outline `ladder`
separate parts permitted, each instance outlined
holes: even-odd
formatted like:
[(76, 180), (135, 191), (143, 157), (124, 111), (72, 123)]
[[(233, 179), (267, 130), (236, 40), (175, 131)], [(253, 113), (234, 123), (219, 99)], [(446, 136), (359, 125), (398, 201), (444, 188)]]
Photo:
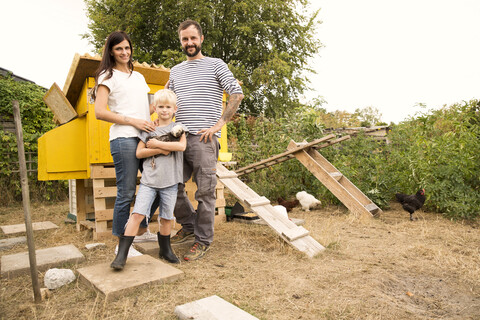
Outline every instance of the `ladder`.
[(305, 253), (308, 257), (312, 258), (325, 249), (325, 248), (309, 235), (309, 231), (302, 227), (297, 225), (281, 214), (277, 212), (266, 197), (260, 196), (239, 179), (237, 173), (230, 171), (221, 164), (217, 162), (217, 176), (221, 183), (246, 207), (248, 207), (259, 216), (284, 240), (298, 250)]
[[(306, 148), (295, 152), (294, 156), (326, 187), (355, 215), (361, 217), (370, 217), (382, 214), (382, 210), (366, 196), (346, 177), (325, 158), (317, 151), (312, 148)], [(298, 150), (298, 148), (307, 143), (297, 143), (291, 140), (286, 150)]]
[[(279, 163), (286, 161), (295, 157), (294, 153), (311, 147), (316, 148), (324, 148), (337, 143), (350, 139), (350, 136), (344, 136), (338, 139), (332, 140), (336, 136), (333, 134), (331, 134), (321, 138), (305, 144), (299, 145), (287, 151), (282, 153), (249, 165), (235, 170), (238, 176), (256, 171)], [(317, 144), (324, 142), (324, 144), (320, 145)]]

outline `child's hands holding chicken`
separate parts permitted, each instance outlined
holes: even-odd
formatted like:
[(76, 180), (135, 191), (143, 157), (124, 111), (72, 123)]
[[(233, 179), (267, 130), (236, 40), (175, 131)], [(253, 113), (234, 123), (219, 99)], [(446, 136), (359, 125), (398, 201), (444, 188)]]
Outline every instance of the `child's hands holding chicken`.
[[(162, 146), (163, 142), (160, 141), (155, 139), (149, 139), (146, 144), (146, 147), (150, 149), (163, 149)], [(167, 155), (171, 152), (166, 150), (161, 150), (164, 151), (160, 154)]]

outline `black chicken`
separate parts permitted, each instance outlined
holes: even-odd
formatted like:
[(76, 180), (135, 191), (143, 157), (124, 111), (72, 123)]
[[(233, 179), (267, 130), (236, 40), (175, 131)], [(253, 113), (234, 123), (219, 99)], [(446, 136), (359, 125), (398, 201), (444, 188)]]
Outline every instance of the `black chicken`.
[(423, 206), (426, 199), (425, 193), (425, 189), (419, 189), (416, 194), (412, 195), (408, 195), (401, 193), (396, 193), (396, 198), (398, 202), (402, 204), (402, 208), (406, 211), (410, 213), (410, 220), (413, 221), (413, 212), (419, 209)]

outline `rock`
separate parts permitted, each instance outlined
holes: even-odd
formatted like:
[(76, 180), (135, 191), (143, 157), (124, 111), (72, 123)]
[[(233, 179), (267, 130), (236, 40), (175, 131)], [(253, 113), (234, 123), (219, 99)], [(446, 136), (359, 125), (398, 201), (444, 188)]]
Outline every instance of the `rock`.
[(46, 287), (51, 290), (56, 289), (69, 283), (70, 283), (76, 279), (75, 275), (72, 270), (68, 269), (63, 269), (53, 268), (46, 271), (44, 278), (44, 282)]

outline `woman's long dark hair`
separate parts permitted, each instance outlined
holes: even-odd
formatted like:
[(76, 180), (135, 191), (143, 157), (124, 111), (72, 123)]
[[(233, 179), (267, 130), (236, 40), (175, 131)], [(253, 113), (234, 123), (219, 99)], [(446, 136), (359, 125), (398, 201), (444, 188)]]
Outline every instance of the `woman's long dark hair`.
[(114, 46), (120, 43), (125, 40), (127, 40), (130, 46), (131, 52), (130, 59), (128, 63), (129, 70), (133, 72), (133, 62), (132, 58), (133, 54), (133, 49), (132, 44), (130, 38), (126, 32), (122, 31), (115, 31), (110, 33), (105, 43), (101, 62), (95, 73), (95, 87), (92, 93), (93, 101), (96, 97), (96, 90), (98, 86), (98, 79), (101, 74), (106, 73), (105, 81), (113, 76), (113, 69), (115, 66), (115, 60), (112, 54), (112, 50)]

